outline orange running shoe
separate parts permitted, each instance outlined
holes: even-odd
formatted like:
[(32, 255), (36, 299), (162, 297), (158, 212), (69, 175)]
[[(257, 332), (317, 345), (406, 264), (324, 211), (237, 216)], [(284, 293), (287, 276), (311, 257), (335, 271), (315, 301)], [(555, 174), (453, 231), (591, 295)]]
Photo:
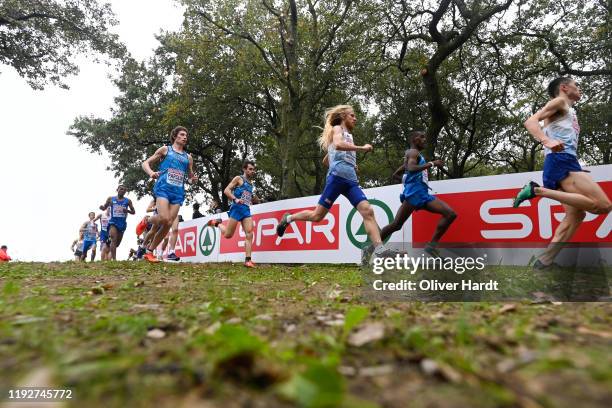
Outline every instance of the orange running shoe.
[(151, 252), (147, 251), (144, 255), (144, 259), (148, 261), (153, 263), (157, 263), (160, 262), (155, 255)]
[(244, 266), (248, 268), (255, 268), (255, 263), (251, 260), (244, 262)]
[(207, 225), (213, 227), (217, 227), (222, 221), (221, 219), (212, 219), (208, 221)]

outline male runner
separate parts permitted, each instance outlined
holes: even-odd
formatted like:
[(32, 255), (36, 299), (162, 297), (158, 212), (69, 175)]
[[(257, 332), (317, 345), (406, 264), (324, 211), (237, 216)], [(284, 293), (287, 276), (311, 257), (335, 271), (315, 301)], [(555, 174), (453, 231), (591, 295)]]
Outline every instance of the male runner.
[[(612, 204), (603, 190), (581, 167), (576, 157), (579, 132), (580, 128), (573, 105), (581, 99), (581, 91), (577, 83), (571, 77), (558, 77), (548, 84), (549, 102), (524, 123), (530, 134), (544, 146), (545, 156), (543, 172), (543, 187), (532, 181), (523, 187), (515, 198), (514, 207), (518, 207), (524, 201), (540, 196), (559, 201), (564, 207), (566, 215), (555, 231), (551, 243), (545, 252), (538, 257), (534, 264), (534, 269), (545, 269), (551, 266), (555, 257), (562, 248), (562, 244), (570, 240), (586, 215), (586, 211), (596, 214), (608, 214), (612, 209)], [(544, 121), (544, 128), (540, 128), (540, 121)]]
[[(188, 130), (181, 126), (177, 126), (170, 133), (171, 145), (162, 146), (150, 157), (142, 163), (143, 170), (153, 179), (157, 179), (154, 189), (154, 194), (156, 198), (156, 209), (158, 214), (151, 217), (151, 222), (154, 226), (150, 233), (156, 232), (148, 245), (144, 258), (151, 262), (159, 262), (152, 252), (166, 236), (178, 214), (180, 207), (184, 201), (185, 193), (184, 183), (187, 175), (191, 182), (198, 181), (193, 172), (193, 158), (184, 150), (188, 140)], [(158, 171), (153, 171), (150, 165), (157, 161), (161, 161)]]
[(369, 144), (358, 146), (354, 144), (351, 132), (354, 128), (357, 121), (353, 108), (348, 105), (339, 105), (326, 110), (324, 130), (319, 138), (319, 143), (322, 149), (327, 151), (326, 161), (330, 164), (325, 188), (315, 209), (302, 211), (295, 214), (285, 213), (277, 227), (277, 235), (282, 237), (290, 223), (296, 221), (308, 221), (317, 222), (323, 219), (340, 194), (344, 195), (359, 212), (364, 220), (364, 226), (372, 244), (376, 256), (392, 255), (391, 251), (386, 248), (381, 241), (379, 228), (374, 216), (374, 212), (365, 195), (359, 185), (356, 170), (356, 151), (367, 152), (372, 151), (373, 147)]
[(83, 240), (82, 235), (83, 234), (79, 233), (79, 236), (75, 239), (71, 245), (71, 252), (73, 252), (75, 258), (73, 259), (76, 261), (80, 261), (81, 259), (82, 254)]
[(426, 162), (421, 153), (426, 143), (426, 136), (424, 131), (413, 131), (409, 134), (410, 148), (406, 151), (403, 167), (394, 173), (394, 178), (399, 178), (399, 173), (403, 173), (402, 181), (404, 186), (400, 199), (401, 204), (392, 223), (383, 228), (381, 232), (381, 240), (385, 240), (396, 231), (400, 230), (413, 211), (423, 209), (430, 212), (442, 215), (431, 240), (425, 247), (425, 252), (432, 256), (441, 256), (436, 249), (437, 244), (456, 217), (456, 213), (443, 201), (428, 193), (428, 170), (434, 166), (442, 168), (443, 164), (441, 160)]
[(127, 227), (127, 214), (136, 214), (131, 200), (125, 196), (127, 190), (124, 185), (119, 185), (117, 191), (117, 196), (107, 198), (105, 204), (101, 205), (100, 208), (103, 212), (109, 207), (111, 217), (108, 224), (109, 235), (111, 240), (110, 249), (110, 259), (116, 260), (116, 250), (122, 241), (123, 235)]
[(12, 258), (8, 255), (7, 251), (8, 249), (6, 245), (2, 245), (0, 248), (0, 262), (8, 262), (12, 260)]
[(108, 233), (108, 225), (110, 218), (110, 209), (107, 209), (99, 214), (93, 221), (100, 220), (100, 240), (101, 260), (106, 260), (109, 258), (110, 248), (110, 239)]
[(99, 234), (98, 229), (97, 223), (95, 222), (96, 216), (94, 212), (90, 212), (88, 215), (89, 219), (90, 220), (83, 223), (80, 229), (80, 234), (82, 234), (83, 242), (81, 260), (85, 262), (89, 249), (92, 249), (91, 261), (93, 262), (95, 260), (97, 239)]
[(253, 226), (253, 222), (250, 211), (250, 207), (253, 203), (257, 204), (261, 201), (254, 193), (254, 189), (252, 181), (256, 171), (255, 163), (247, 159), (242, 165), (243, 175), (234, 177), (224, 190), (224, 194), (229, 198), (232, 203), (229, 212), (229, 220), (227, 226), (221, 224), (221, 219), (210, 220), (207, 225), (219, 227), (223, 236), (228, 239), (233, 237), (237, 224), (240, 222), (245, 233), (245, 261), (244, 265), (249, 268), (254, 268), (255, 265), (251, 258), (252, 254)]

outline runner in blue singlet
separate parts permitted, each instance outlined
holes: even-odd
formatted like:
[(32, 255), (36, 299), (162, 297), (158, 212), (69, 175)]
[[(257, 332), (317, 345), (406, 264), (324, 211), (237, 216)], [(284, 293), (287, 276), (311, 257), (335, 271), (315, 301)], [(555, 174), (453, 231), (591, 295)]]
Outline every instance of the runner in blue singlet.
[[(587, 211), (596, 214), (608, 214), (612, 209), (612, 204), (604, 191), (581, 167), (576, 157), (577, 153), (578, 134), (580, 129), (573, 106), (581, 99), (581, 91), (577, 83), (570, 77), (558, 77), (548, 85), (548, 92), (551, 99), (544, 107), (533, 115), (525, 122), (525, 126), (534, 138), (542, 143), (546, 154), (543, 171), (543, 187), (532, 181), (523, 187), (515, 198), (514, 207), (519, 207), (524, 201), (540, 196), (559, 201), (563, 205), (566, 215), (555, 231), (551, 244), (544, 253), (539, 256), (533, 266), (537, 269), (544, 269), (551, 266), (563, 243), (569, 242), (586, 215)], [(540, 121), (544, 121), (544, 129), (540, 127)]]
[(410, 148), (406, 152), (403, 165), (394, 173), (393, 178), (399, 178), (399, 174), (403, 173), (402, 181), (403, 191), (400, 195), (401, 204), (392, 223), (384, 227), (381, 232), (381, 239), (385, 240), (395, 232), (400, 230), (413, 211), (421, 209), (442, 215), (432, 238), (425, 248), (425, 252), (433, 256), (440, 256), (435, 247), (456, 217), (456, 213), (443, 201), (429, 194), (428, 177), (428, 169), (434, 166), (442, 169), (443, 163), (440, 159), (428, 163), (420, 153), (424, 149), (426, 141), (425, 131), (413, 131), (409, 134)]
[(110, 207), (110, 217), (108, 225), (109, 236), (111, 241), (110, 246), (110, 259), (115, 260), (116, 258), (116, 250), (122, 241), (123, 235), (127, 227), (127, 214), (135, 214), (135, 210), (131, 201), (129, 198), (125, 197), (127, 190), (124, 185), (119, 185), (117, 191), (117, 196), (108, 197), (105, 203), (99, 207), (103, 211)]
[(254, 269), (255, 265), (251, 258), (252, 254), (253, 224), (250, 207), (253, 203), (257, 204), (261, 201), (254, 193), (254, 189), (252, 181), (256, 171), (255, 162), (247, 160), (242, 165), (243, 175), (234, 177), (224, 190), (224, 194), (229, 198), (232, 203), (229, 212), (229, 220), (226, 226), (220, 223), (222, 219), (210, 220), (208, 225), (219, 227), (224, 238), (229, 239), (233, 237), (237, 225), (240, 222), (245, 233), (245, 266)]
[(96, 249), (96, 245), (99, 232), (98, 231), (98, 227), (95, 221), (96, 217), (94, 212), (91, 212), (88, 214), (89, 220), (83, 223), (80, 229), (83, 239), (83, 243), (81, 252), (81, 260), (83, 261), (86, 259), (89, 249), (92, 249), (91, 261), (95, 261)]
[[(193, 182), (198, 181), (193, 172), (193, 158), (184, 150), (188, 140), (188, 130), (181, 126), (177, 126), (170, 133), (171, 145), (161, 147), (150, 157), (142, 163), (143, 170), (153, 179), (157, 180), (153, 190), (156, 198), (156, 206), (157, 214), (150, 218), (153, 227), (149, 233), (153, 237), (148, 245), (144, 256), (147, 261), (154, 262), (158, 261), (153, 252), (167, 235), (178, 214), (185, 197), (185, 189), (184, 184), (187, 179)], [(158, 171), (152, 171), (151, 164), (161, 161)]]
[(277, 236), (282, 237), (289, 224), (294, 221), (306, 221), (319, 222), (324, 218), (337, 198), (341, 195), (345, 196), (363, 217), (366, 231), (372, 244), (372, 249), (377, 256), (392, 255), (393, 251), (389, 251), (382, 243), (378, 225), (374, 216), (374, 212), (359, 184), (356, 172), (356, 152), (368, 152), (374, 150), (370, 144), (359, 146), (354, 144), (351, 132), (354, 128), (357, 120), (353, 108), (348, 105), (338, 105), (326, 111), (324, 129), (319, 139), (319, 145), (328, 153), (323, 163), (330, 164), (325, 188), (315, 209), (302, 211), (295, 214), (285, 213), (277, 227)]

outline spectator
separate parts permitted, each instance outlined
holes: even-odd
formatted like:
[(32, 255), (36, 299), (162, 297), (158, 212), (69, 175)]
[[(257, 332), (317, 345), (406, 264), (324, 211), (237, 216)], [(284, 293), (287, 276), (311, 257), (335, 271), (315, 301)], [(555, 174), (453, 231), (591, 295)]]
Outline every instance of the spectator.
[(7, 262), (12, 260), (10, 256), (7, 253), (7, 247), (6, 245), (2, 245), (0, 248), (0, 262)]
[(193, 214), (192, 219), (195, 219), (200, 218), (204, 216), (199, 210), (200, 206), (200, 204), (196, 202), (196, 203), (193, 204)]

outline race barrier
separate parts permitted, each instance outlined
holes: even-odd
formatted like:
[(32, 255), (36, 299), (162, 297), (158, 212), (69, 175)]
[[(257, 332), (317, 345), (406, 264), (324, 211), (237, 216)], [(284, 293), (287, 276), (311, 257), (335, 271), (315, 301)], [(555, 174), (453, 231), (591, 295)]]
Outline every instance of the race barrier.
[[(436, 181), (430, 181), (431, 193), (448, 203), (458, 215), (455, 221), (445, 235), (442, 242), (456, 243), (460, 242), (479, 243), (503, 247), (532, 246), (539, 243), (543, 246), (550, 240), (556, 227), (564, 217), (563, 207), (556, 201), (544, 198), (524, 202), (519, 208), (512, 208), (513, 198), (522, 186), (530, 180), (541, 182), (542, 172), (512, 174)], [(283, 237), (276, 237), (275, 229), (283, 214), (314, 208), (319, 196), (309, 196), (255, 205), (251, 209), (254, 223), (253, 260), (257, 263), (360, 263), (361, 249), (367, 239), (362, 218), (344, 197), (340, 197), (323, 220), (317, 223), (307, 222), (291, 223)], [(175, 253), (187, 262), (242, 262), (244, 258), (244, 232), (240, 226), (232, 239), (221, 238), (220, 229), (206, 226), (209, 219), (218, 217), (213, 215), (181, 223)], [(403, 242), (406, 246), (429, 241), (440, 216), (418, 210), (408, 220), (402, 229), (394, 234), (389, 241), (396, 243)], [(381, 228), (391, 222), (400, 205), (399, 198), (403, 186), (398, 184), (364, 190), (374, 210), (376, 219)], [(612, 242), (612, 213), (605, 215), (588, 214), (575, 235), (573, 242), (598, 243), (608, 247)], [(612, 165), (586, 167), (608, 196), (612, 198)], [(507, 258), (504, 263), (525, 264), (528, 260)], [(220, 216), (227, 223), (227, 212)]]

